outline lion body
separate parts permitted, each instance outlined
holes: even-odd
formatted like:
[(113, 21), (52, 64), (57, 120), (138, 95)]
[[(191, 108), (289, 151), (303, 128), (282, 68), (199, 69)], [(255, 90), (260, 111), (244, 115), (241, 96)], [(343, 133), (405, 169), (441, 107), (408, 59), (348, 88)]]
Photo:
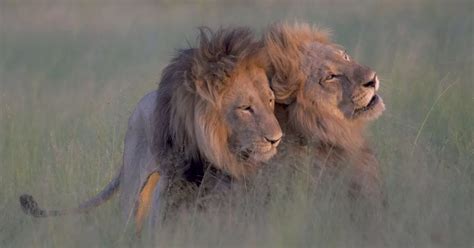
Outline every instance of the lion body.
[(123, 163), (119, 173), (101, 193), (75, 208), (59, 210), (42, 210), (31, 195), (21, 195), (20, 202), (25, 213), (38, 217), (43, 217), (85, 212), (110, 198), (115, 192), (120, 191), (120, 204), (127, 222), (134, 214), (138, 233), (149, 212), (154, 217), (150, 223), (154, 223), (169, 207), (178, 208), (189, 203), (196, 205), (196, 200), (202, 195), (228, 188), (231, 182), (241, 179), (253, 173), (259, 166), (275, 155), (282, 133), (274, 112), (274, 96), (265, 73), (265, 68), (261, 53), (261, 43), (255, 40), (252, 32), (247, 28), (220, 29), (215, 32), (202, 27), (200, 34), (198, 47), (178, 51), (177, 55), (164, 70), (158, 89), (145, 95), (138, 103), (129, 120), (124, 144)]

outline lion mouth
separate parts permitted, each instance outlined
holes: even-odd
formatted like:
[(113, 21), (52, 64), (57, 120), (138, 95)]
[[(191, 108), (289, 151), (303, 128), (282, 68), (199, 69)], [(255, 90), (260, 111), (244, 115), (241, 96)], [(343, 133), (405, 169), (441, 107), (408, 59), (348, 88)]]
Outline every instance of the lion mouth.
[(378, 95), (374, 94), (367, 105), (360, 108), (355, 109), (355, 113), (367, 111), (371, 109), (380, 101), (380, 97)]
[(356, 117), (364, 116), (369, 117), (378, 116), (384, 109), (384, 107), (382, 99), (379, 95), (375, 94), (374, 94), (370, 100), (365, 106), (355, 109), (354, 112), (353, 116)]

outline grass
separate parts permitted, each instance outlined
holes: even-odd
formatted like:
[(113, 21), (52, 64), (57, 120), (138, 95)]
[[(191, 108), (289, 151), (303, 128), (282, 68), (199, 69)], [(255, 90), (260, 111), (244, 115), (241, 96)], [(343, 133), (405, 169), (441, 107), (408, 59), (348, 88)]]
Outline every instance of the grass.
[[(474, 226), (474, 90), (474, 5), (469, 1), (361, 1), (354, 5), (342, 0), (331, 3), (325, 1), (309, 2), (262, 1), (258, 3), (211, 2), (203, 1), (192, 3), (164, 1), (160, 3), (146, 1), (111, 3), (103, 1), (88, 1), (77, 3), (46, 0), (21, 2), (7, 0), (0, 2), (0, 225), (0, 247), (108, 247), (157, 244), (163, 247), (414, 247), (472, 247)], [(74, 205), (99, 191), (115, 174), (120, 162), (127, 119), (137, 101), (148, 91), (155, 89), (161, 72), (176, 48), (186, 46), (187, 40), (193, 44), (197, 26), (249, 25), (260, 30), (273, 21), (283, 19), (308, 21), (333, 28), (336, 41), (344, 45), (352, 56), (375, 69), (382, 80), (381, 93), (387, 106), (385, 114), (369, 128), (368, 133), (381, 163), (385, 190), (389, 204), (387, 210), (369, 219), (363, 203), (348, 202), (340, 190), (340, 182), (333, 181), (314, 186), (304, 174), (288, 174), (284, 169), (267, 178), (261, 178), (251, 190), (235, 189), (235, 193), (207, 212), (181, 213), (175, 222), (161, 228), (158, 233), (147, 233), (140, 241), (133, 238), (133, 227), (120, 218), (118, 202), (116, 198), (87, 215), (45, 219), (33, 219), (24, 215), (19, 208), (18, 195), (31, 192), (45, 207)], [(263, 200), (268, 190), (273, 194), (268, 203)]]

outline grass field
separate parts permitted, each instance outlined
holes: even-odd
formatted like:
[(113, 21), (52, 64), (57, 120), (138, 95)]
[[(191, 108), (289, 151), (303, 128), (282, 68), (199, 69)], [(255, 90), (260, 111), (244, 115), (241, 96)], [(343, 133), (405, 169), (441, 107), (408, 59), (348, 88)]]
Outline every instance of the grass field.
[[(135, 245), (167, 247), (474, 247), (474, 2), (457, 0), (369, 1), (286, 1), (268, 0), (257, 3), (226, 1), (133, 1), (26, 1), (0, 0), (0, 247), (118, 247)], [(355, 208), (363, 209), (364, 205), (354, 206), (338, 193), (338, 182), (331, 182), (325, 187), (307, 189), (304, 176), (289, 179), (281, 175), (262, 180), (260, 188), (248, 194), (236, 193), (225, 206), (206, 213), (184, 214), (172, 225), (161, 228), (159, 233), (145, 235), (141, 241), (133, 237), (133, 227), (122, 220), (116, 198), (87, 215), (42, 219), (34, 219), (24, 215), (19, 208), (18, 196), (24, 192), (32, 193), (44, 207), (71, 207), (99, 191), (114, 176), (120, 165), (123, 140), (128, 117), (142, 95), (156, 88), (162, 70), (173, 54), (174, 50), (194, 41), (197, 26), (249, 25), (259, 31), (276, 20), (301, 20), (329, 27), (334, 31), (334, 39), (345, 47), (354, 58), (376, 70), (381, 79), (381, 92), (387, 107), (383, 116), (370, 127), (368, 133), (380, 160), (388, 205), (373, 221), (368, 222), (361, 210), (359, 215), (348, 215)], [(269, 187), (275, 192), (269, 204), (263, 204), (260, 195), (261, 187)]]

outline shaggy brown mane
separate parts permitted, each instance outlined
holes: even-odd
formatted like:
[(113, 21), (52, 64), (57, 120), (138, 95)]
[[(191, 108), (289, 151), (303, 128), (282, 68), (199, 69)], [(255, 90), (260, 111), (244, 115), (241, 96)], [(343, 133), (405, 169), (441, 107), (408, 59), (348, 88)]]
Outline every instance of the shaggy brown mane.
[(303, 47), (311, 42), (318, 42), (326, 44), (331, 44), (331, 34), (329, 30), (320, 28), (304, 23), (296, 23), (292, 25), (287, 23), (276, 23), (270, 27), (264, 36), (264, 40), (266, 53), (271, 64), (270, 74), (271, 76), (272, 86), (275, 90), (277, 99), (287, 103), (292, 102), (295, 98), (294, 94), (296, 91), (306, 79), (307, 75), (302, 69), (301, 63), (304, 54)]
[[(207, 28), (199, 28), (198, 47), (178, 51), (177, 55), (164, 70), (158, 92), (160, 92), (156, 108), (156, 129), (154, 141), (159, 162), (169, 158), (168, 154), (184, 154), (180, 159), (195, 163), (209, 163), (238, 178), (246, 174), (248, 169), (229, 151), (227, 143), (228, 129), (223, 122), (217, 116), (216, 110), (220, 103), (222, 94), (226, 89), (227, 84), (239, 71), (248, 67), (264, 67), (264, 61), (260, 53), (261, 43), (256, 42), (250, 29), (241, 27), (230, 29), (220, 29), (214, 32)], [(160, 170), (166, 173), (170, 169), (167, 164)]]

